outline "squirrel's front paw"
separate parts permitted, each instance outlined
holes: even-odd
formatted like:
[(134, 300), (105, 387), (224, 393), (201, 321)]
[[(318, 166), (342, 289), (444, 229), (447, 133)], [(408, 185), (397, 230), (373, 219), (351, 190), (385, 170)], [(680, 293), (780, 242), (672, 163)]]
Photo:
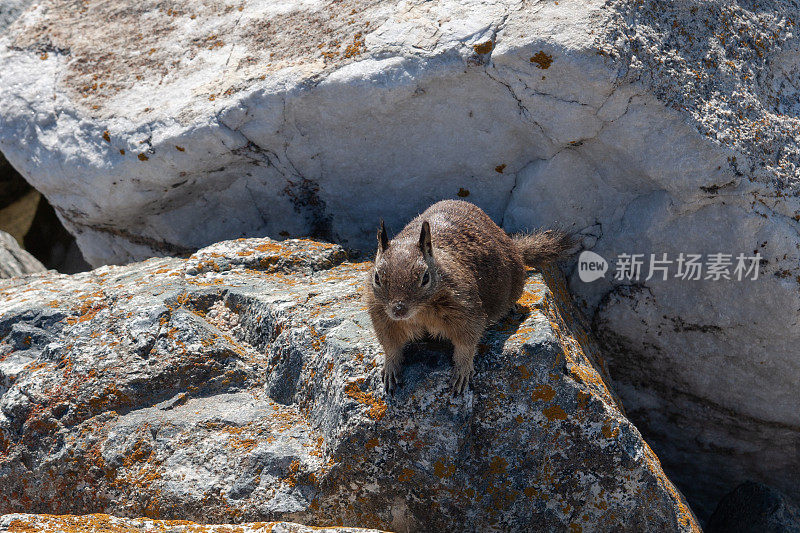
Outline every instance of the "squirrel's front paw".
[(450, 386), (454, 397), (463, 393), (469, 383), (470, 380), (474, 373), (473, 366), (465, 367), (461, 367), (457, 366), (453, 369), (453, 373), (450, 382)]
[(396, 389), (402, 386), (400, 365), (396, 364), (384, 364), (382, 371), (382, 377), (385, 389), (385, 391), (393, 396)]

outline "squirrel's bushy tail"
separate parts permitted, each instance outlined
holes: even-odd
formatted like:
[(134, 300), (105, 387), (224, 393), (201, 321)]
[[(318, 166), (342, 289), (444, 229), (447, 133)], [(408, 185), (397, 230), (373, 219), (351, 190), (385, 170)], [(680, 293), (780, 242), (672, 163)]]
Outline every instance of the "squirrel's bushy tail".
[(547, 263), (565, 259), (571, 255), (576, 245), (576, 239), (570, 234), (557, 230), (548, 230), (522, 234), (512, 235), (512, 239), (524, 258), (526, 265), (531, 266), (538, 266)]

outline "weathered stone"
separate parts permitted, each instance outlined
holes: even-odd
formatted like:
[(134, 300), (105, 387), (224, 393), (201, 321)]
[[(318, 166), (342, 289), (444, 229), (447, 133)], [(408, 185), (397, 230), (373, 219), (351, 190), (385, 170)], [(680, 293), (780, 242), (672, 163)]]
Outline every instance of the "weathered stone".
[(22, 276), (27, 274), (46, 271), (46, 269), (37, 259), (21, 248), (15, 239), (6, 232), (0, 231), (0, 278), (10, 278), (16, 276)]
[(382, 356), (358, 290), (368, 265), (348, 263), (339, 246), (303, 241), (276, 242), (265, 239), (224, 242), (203, 250), (188, 259), (156, 259), (124, 267), (105, 267), (72, 277), (50, 273), (0, 283), (0, 512), (73, 513), (99, 512), (218, 523), (263, 520), (288, 520), (312, 525), (339, 524), (397, 530), (524, 530), (534, 525), (541, 530), (626, 531), (698, 531), (693, 515), (607, 385), (595, 343), (582, 326), (558, 271), (532, 272), (517, 310), (486, 333), (477, 356), (473, 391), (452, 399), (448, 387), (450, 361), (447, 347), (428, 342), (409, 348), (404, 385), (396, 397), (385, 397), (379, 374)]
[(29, 5), (33, 3), (33, 0), (3, 0), (2, 4), (0, 4), (0, 33), (16, 19)]
[(789, 501), (783, 494), (763, 484), (752, 482), (746, 482), (724, 497), (720, 502), (706, 525), (705, 533), (800, 533), (800, 510)]
[(286, 522), (264, 522), (243, 524), (203, 525), (186, 521), (171, 521), (140, 519), (128, 519), (99, 514), (80, 516), (64, 516), (16, 514), (0, 516), (0, 531), (11, 533), (63, 533), (68, 531), (74, 533), (241, 533), (381, 533), (377, 530), (343, 527), (312, 527)]
[(796, 408), (800, 306), (799, 229), (800, 110), (797, 81), (800, 65), (797, 0), (738, 2), (591, 0), (564, 2), (449, 0), (438, 1), (295, 0), (280, 2), (197, 0), (89, 1), (45, 0), (21, 16), (0, 40), (0, 148), (55, 207), (92, 264), (122, 263), (155, 255), (185, 254), (216, 241), (244, 236), (324, 236), (349, 248), (370, 248), (379, 216), (395, 230), (436, 200), (459, 195), (475, 201), (508, 231), (560, 224), (584, 235), (584, 244), (609, 260), (622, 254), (759, 253), (764, 259), (759, 280), (751, 283), (603, 280), (587, 285), (571, 274), (571, 291), (581, 299), (610, 352), (610, 366), (631, 414), (704, 517), (722, 495), (748, 478), (770, 483), (799, 503), (800, 410)]

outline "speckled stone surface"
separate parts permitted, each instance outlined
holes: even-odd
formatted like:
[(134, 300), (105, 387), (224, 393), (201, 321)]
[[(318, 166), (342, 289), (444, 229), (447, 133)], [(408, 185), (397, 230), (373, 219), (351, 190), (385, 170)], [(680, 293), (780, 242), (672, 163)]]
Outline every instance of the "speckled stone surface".
[(242, 524), (206, 525), (185, 521), (172, 521), (141, 519), (129, 519), (100, 514), (78, 516), (66, 515), (59, 516), (53, 515), (8, 514), (0, 517), (0, 531), (7, 533), (312, 533), (380, 533), (379, 530), (343, 527), (311, 527), (289, 522), (261, 522)]
[(486, 333), (478, 350), (474, 389), (455, 399), (448, 392), (451, 348), (430, 342), (409, 348), (404, 387), (395, 397), (386, 397), (378, 374), (383, 357), (360, 299), (359, 287), (369, 264), (348, 262), (339, 246), (307, 241), (249, 240), (220, 242), (186, 259), (157, 259), (70, 276), (47, 273), (0, 283), (0, 512), (67, 513), (109, 512), (113, 514), (218, 523), (284, 519), (310, 525), (345, 525), (402, 531), (423, 529), (524, 530), (533, 525), (542, 530), (622, 531), (697, 531), (694, 516), (635, 427), (627, 419), (608, 382), (596, 346), (570, 302), (559, 271), (532, 272), (516, 310)]
[(0, 33), (17, 18), (32, 2), (32, 0), (4, 0), (0, 8)]

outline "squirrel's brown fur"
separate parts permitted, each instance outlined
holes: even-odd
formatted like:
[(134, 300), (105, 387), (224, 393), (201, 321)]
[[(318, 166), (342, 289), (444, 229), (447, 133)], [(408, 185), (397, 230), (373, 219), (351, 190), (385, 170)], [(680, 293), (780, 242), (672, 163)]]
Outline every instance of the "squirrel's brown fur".
[(399, 382), (404, 344), (428, 334), (449, 339), (454, 344), (454, 370), (451, 383), (454, 393), (461, 393), (471, 379), (475, 351), (487, 325), (504, 316), (522, 294), (525, 278), (524, 264), (537, 265), (564, 257), (573, 245), (570, 237), (562, 232), (550, 231), (510, 237), (477, 206), (463, 201), (448, 200), (436, 203), (414, 219), (390, 242), (382, 223), (378, 233), (378, 250), (373, 268), (369, 272), (364, 288), (364, 296), (376, 334), (385, 351), (383, 379), (386, 390), (392, 393)]

